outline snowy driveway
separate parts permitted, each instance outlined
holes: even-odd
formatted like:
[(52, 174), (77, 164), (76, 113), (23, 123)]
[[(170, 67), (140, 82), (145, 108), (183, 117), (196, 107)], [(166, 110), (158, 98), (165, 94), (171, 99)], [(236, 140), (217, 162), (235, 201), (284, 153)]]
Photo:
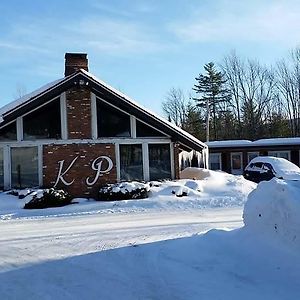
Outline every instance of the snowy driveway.
[(77, 216), (49, 217), (44, 217), (28, 219), (24, 218), (0, 221), (0, 268), (1, 272), (24, 266), (49, 260), (55, 260), (76, 255), (80, 255), (120, 247), (188, 236), (214, 228), (236, 228), (242, 226), (242, 208), (228, 208), (182, 211), (159, 211), (139, 213), (125, 213), (97, 214)]

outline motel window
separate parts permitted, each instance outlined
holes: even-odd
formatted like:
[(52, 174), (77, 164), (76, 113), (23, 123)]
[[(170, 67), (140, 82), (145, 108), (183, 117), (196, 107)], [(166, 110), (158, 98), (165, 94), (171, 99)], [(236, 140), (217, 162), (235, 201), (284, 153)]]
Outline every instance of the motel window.
[(280, 158), (284, 158), (288, 160), (290, 160), (290, 151), (269, 151), (268, 154), (268, 156), (278, 157)]
[(149, 126), (144, 123), (137, 120), (136, 121), (136, 136), (139, 137), (162, 137), (165, 135), (160, 132)]
[(3, 148), (0, 148), (0, 188), (3, 189), (4, 185), (4, 170), (3, 165), (4, 167), (3, 162)]
[(6, 141), (13, 140), (17, 140), (17, 135), (16, 122), (14, 122), (0, 129), (0, 141)]
[(12, 147), (11, 150), (11, 187), (16, 188), (36, 187), (39, 185), (38, 166), (38, 147)]
[(248, 152), (248, 164), (253, 158), (254, 160), (254, 158), (259, 156), (259, 152)]
[(143, 180), (143, 164), (142, 149), (142, 145), (140, 144), (132, 144), (130, 145), (120, 145), (120, 179), (123, 180)]
[(28, 114), (23, 117), (23, 122), (24, 140), (49, 139), (61, 139), (61, 127), (60, 104), (60, 99), (58, 98), (50, 103)]
[(165, 179), (170, 179), (171, 177), (171, 168), (170, 149), (170, 145), (168, 144), (149, 144), (148, 148), (149, 156), (149, 170), (150, 180)]
[(210, 154), (209, 155), (209, 165), (211, 170), (220, 170), (222, 169), (221, 160), (221, 154), (219, 153), (212, 153)]
[(97, 121), (98, 137), (131, 137), (130, 120), (130, 116), (123, 112), (107, 104), (102, 101), (98, 100), (97, 103)]

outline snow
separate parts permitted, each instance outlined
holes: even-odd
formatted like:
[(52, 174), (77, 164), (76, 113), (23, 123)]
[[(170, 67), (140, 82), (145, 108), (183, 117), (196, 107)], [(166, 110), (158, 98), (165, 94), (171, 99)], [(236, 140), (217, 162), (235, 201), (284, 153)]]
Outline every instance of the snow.
[(245, 205), (244, 214), (244, 218), (245, 226), (248, 227), (256, 233), (266, 235), (270, 238), (277, 240), (283, 245), (294, 248), (299, 252), (300, 250), (300, 201), (299, 197), (300, 193), (300, 181), (292, 181), (280, 180), (275, 178), (268, 182), (265, 181), (260, 183), (257, 188), (251, 192)]
[(251, 164), (259, 162), (272, 164), (271, 165), (276, 173), (276, 177), (285, 179), (294, 180), (300, 180), (300, 168), (286, 159), (282, 158), (267, 156), (258, 156), (251, 160), (249, 164), (247, 165), (245, 169), (248, 170), (252, 170)]
[(245, 140), (232, 140), (214, 141), (206, 142), (207, 146), (213, 148), (240, 147), (271, 146), (272, 146), (295, 145), (300, 144), (300, 138), (294, 137), (296, 138), (280, 138), (260, 139), (255, 141)]
[(26, 103), (37, 96), (46, 92), (55, 87), (64, 81), (65, 78), (62, 78), (49, 83), (30, 93), (25, 95), (22, 97), (11, 102), (4, 106), (0, 109), (0, 122), (1, 124), (4, 120), (3, 119), (3, 115), (4, 115), (10, 111), (21, 105)]
[[(197, 175), (200, 180), (188, 178), (170, 182), (154, 182), (149, 199), (121, 201), (107, 203), (76, 199), (79, 203), (63, 207), (32, 211), (20, 209), (25, 200), (4, 194), (0, 195), (1, 226), (0, 245), (0, 287), (2, 299), (178, 299), (251, 299), (294, 300), (300, 297), (299, 279), (300, 275), (299, 232), (300, 225), (299, 182), (274, 179), (257, 185), (242, 178), (224, 173), (190, 168), (185, 172), (185, 177)], [(186, 189), (188, 196), (176, 197), (177, 189)], [(242, 211), (248, 195), (243, 214), (245, 224), (243, 228)]]

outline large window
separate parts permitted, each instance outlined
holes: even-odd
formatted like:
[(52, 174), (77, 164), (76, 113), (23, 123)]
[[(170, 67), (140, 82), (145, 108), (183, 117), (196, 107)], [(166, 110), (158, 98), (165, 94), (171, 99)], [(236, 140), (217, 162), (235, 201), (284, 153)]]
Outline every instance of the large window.
[(97, 121), (98, 137), (131, 137), (130, 122), (130, 116), (109, 105), (100, 100), (97, 100)]
[(11, 149), (11, 184), (13, 188), (35, 187), (39, 185), (38, 166), (38, 147), (16, 147)]
[(143, 166), (142, 149), (142, 145), (140, 144), (132, 144), (130, 145), (120, 145), (120, 179), (123, 180), (143, 180)]
[(14, 122), (0, 129), (0, 141), (3, 141), (16, 140), (17, 138), (16, 122)]
[(170, 149), (170, 145), (168, 144), (149, 144), (149, 170), (150, 180), (165, 179), (170, 179), (171, 177), (171, 168)]
[(288, 160), (290, 160), (290, 151), (269, 151), (268, 154), (270, 156), (282, 158), (284, 158)]
[(23, 117), (24, 140), (47, 139), (61, 139), (61, 128), (60, 105), (60, 99), (56, 99), (50, 103), (38, 109)]
[(3, 189), (4, 185), (4, 177), (3, 162), (3, 148), (0, 148), (0, 189)]
[(248, 164), (253, 158), (254, 160), (254, 158), (259, 156), (259, 152), (248, 152)]
[(164, 135), (160, 132), (151, 127), (144, 123), (137, 120), (136, 121), (136, 136), (139, 137), (163, 137)]
[(209, 165), (211, 170), (220, 170), (222, 169), (221, 160), (221, 154), (219, 153), (212, 153), (210, 154), (209, 155)]

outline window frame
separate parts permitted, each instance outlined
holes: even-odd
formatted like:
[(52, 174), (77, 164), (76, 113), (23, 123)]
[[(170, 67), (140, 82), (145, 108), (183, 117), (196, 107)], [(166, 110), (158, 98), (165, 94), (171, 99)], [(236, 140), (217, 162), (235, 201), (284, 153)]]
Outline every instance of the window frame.
[[(214, 153), (209, 153), (209, 169), (212, 170), (222, 170), (222, 153), (220, 152), (216, 152)], [(211, 164), (210, 157), (213, 156), (217, 156), (218, 158), (220, 168), (218, 169), (213, 169), (211, 168)]]
[[(261, 155), (260, 154), (258, 151), (249, 151), (251, 152), (247, 152), (247, 163), (249, 164), (252, 159)], [(250, 158), (249, 156), (252, 154), (253, 156), (253, 154), (256, 155), (256, 156), (251, 159)]]
[[(243, 152), (231, 152), (230, 155), (230, 159), (231, 173), (234, 175), (242, 175), (243, 173), (244, 166), (243, 165)], [(241, 166), (239, 169), (233, 169), (233, 157), (234, 155), (238, 155), (240, 156)]]
[(273, 151), (268, 151), (268, 156), (273, 156), (281, 158), (286, 158), (281, 156), (275, 155), (273, 154), (286, 153), (288, 157), (287, 159), (290, 161), (291, 161), (291, 151), (289, 150), (281, 150), (283, 151), (277, 150), (271, 150)]

